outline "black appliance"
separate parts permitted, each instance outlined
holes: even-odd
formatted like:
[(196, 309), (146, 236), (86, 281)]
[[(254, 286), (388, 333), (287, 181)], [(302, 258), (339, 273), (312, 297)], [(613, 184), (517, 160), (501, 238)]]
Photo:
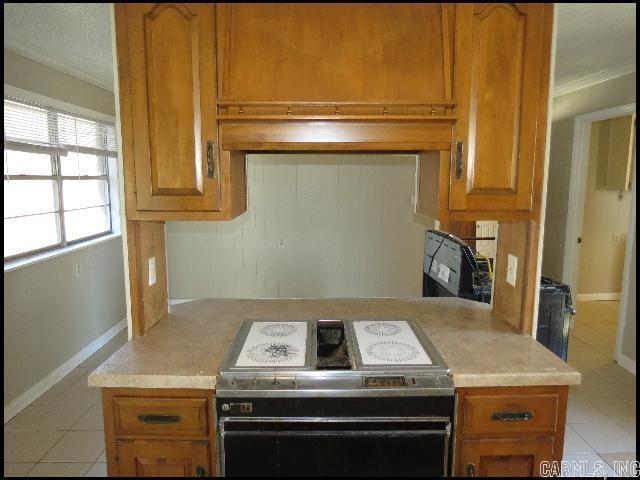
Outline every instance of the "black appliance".
[(554, 353), (565, 361), (567, 361), (568, 349), (570, 316), (576, 313), (575, 309), (572, 305), (570, 288), (568, 285), (557, 282), (547, 277), (541, 276), (540, 287), (537, 332), (536, 339)]
[(219, 470), (221, 476), (446, 476), (450, 475), (451, 433), (454, 411), (454, 388), (443, 360), (423, 332), (410, 320), (335, 320), (269, 321), (247, 320), (243, 324), (221, 367), (216, 388), (216, 406)]
[(476, 260), (470, 247), (463, 241), (451, 234), (435, 230), (426, 230), (425, 235), (423, 269), (423, 297), (433, 297), (450, 296), (490, 303), (491, 295), (491, 280), (488, 273), (487, 265), (480, 266)]
[[(470, 248), (467, 244), (453, 235), (441, 231), (427, 230), (425, 236), (423, 275), (423, 296), (453, 296), (481, 302), (490, 303), (492, 291), (492, 284), (488, 272), (487, 260), (480, 261), (474, 257)], [(537, 332), (536, 339), (563, 360), (567, 361), (570, 316), (575, 314), (575, 309), (572, 305), (570, 287), (542, 275), (540, 285)]]

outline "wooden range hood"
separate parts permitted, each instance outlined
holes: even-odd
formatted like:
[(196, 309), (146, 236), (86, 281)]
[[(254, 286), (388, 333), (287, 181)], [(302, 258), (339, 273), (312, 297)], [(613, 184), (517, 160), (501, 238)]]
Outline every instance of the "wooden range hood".
[(452, 53), (454, 11), (449, 5), (378, 4), (374, 6), (362, 4), (333, 4), (279, 5), (277, 11), (268, 3), (247, 8), (239, 5), (220, 5), (217, 12), (218, 114), (221, 149), (226, 150), (272, 151), (277, 150), (369, 151), (450, 150), (454, 117)]

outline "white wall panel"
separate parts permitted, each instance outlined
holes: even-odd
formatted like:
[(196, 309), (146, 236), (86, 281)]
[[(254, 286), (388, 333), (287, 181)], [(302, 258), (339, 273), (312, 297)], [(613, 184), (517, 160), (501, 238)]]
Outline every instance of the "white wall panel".
[(424, 229), (433, 227), (433, 220), (414, 214), (411, 199), (415, 184), (415, 156), (403, 155), (255, 154), (248, 157), (248, 212), (229, 222), (167, 222), (167, 229), (170, 287), (170, 298), (254, 297), (258, 298), (392, 296), (420, 296)]

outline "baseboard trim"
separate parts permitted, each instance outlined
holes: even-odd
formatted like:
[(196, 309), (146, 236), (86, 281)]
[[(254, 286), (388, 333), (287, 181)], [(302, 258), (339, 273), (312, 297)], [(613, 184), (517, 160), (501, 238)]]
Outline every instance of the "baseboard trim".
[(619, 353), (621, 354), (616, 354), (616, 361), (619, 365), (635, 375), (636, 373), (636, 361), (631, 359), (623, 354)]
[(24, 393), (4, 407), (4, 423), (6, 423), (58, 382), (80, 364), (88, 358), (120, 332), (128, 326), (126, 317), (111, 328), (45, 377)]
[(603, 293), (581, 294), (576, 294), (576, 301), (604, 301), (621, 300), (621, 293)]
[(168, 304), (170, 305), (174, 305), (182, 303), (191, 302), (189, 301), (197, 300), (195, 299), (169, 299)]

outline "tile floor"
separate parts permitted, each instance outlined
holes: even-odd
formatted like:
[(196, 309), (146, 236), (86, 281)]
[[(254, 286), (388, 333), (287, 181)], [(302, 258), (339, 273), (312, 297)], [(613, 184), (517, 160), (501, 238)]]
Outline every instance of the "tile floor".
[[(576, 460), (576, 474), (593, 472), (614, 477), (615, 460), (636, 460), (636, 377), (613, 362), (618, 302), (578, 302), (575, 327), (571, 333), (569, 348), (569, 363), (583, 373), (583, 384), (570, 388), (564, 451), (566, 460)], [(102, 407), (98, 389), (87, 387), (87, 375), (126, 341), (126, 333), (122, 332), (4, 426), (4, 476), (106, 476), (102, 415)]]
[(572, 473), (596, 473), (609, 476), (622, 475), (623, 471), (614, 472), (615, 462), (621, 460), (636, 460), (636, 377), (613, 361), (616, 338), (616, 330), (619, 301), (589, 301), (576, 304), (577, 315), (574, 328), (571, 332), (568, 350), (568, 363), (582, 373), (582, 385), (570, 387), (564, 450), (564, 459), (577, 461), (576, 468), (586, 466), (587, 470), (579, 470)]
[(4, 425), (4, 477), (44, 476), (99, 477), (106, 477), (106, 463), (101, 402), (99, 389), (87, 387), (87, 377), (92, 371), (122, 345), (126, 342), (126, 332), (124, 330), (10, 421)]

